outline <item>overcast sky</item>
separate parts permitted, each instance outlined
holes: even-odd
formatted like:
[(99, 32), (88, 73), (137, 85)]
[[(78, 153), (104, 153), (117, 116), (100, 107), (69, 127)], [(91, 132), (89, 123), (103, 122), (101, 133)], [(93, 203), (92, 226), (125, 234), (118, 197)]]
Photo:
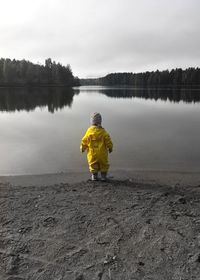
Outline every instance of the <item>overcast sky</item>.
[(8, 58), (25, 59), (35, 62), (44, 63), (45, 58), (49, 57), (65, 65), (70, 64), (75, 75), (81, 78), (102, 76), (111, 72), (137, 72), (157, 69), (161, 70), (179, 67), (183, 68), (200, 66), (200, 0), (74, 0), (0, 0), (0, 57)]

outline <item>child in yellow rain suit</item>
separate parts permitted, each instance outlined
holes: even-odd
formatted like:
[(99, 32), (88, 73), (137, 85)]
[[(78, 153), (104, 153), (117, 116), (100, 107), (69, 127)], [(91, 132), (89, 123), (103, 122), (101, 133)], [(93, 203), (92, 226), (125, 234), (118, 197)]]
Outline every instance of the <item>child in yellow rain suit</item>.
[(86, 149), (87, 151), (87, 157), (88, 161), (89, 169), (92, 174), (92, 180), (94, 181), (98, 180), (98, 172), (102, 173), (101, 174), (101, 180), (105, 182), (107, 174), (109, 168), (108, 157), (108, 150), (110, 154), (111, 153), (113, 148), (113, 144), (109, 134), (108, 133), (101, 125), (102, 119), (100, 113), (93, 113), (91, 117), (91, 125), (88, 129), (85, 135), (82, 139), (80, 149), (83, 153)]

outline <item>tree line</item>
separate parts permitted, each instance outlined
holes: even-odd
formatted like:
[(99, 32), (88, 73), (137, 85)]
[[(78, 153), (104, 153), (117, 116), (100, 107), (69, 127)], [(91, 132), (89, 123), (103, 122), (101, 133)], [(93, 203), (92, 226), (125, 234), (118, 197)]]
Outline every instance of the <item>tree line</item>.
[(79, 85), (79, 79), (73, 76), (72, 70), (70, 65), (64, 66), (61, 64), (51, 60), (51, 58), (46, 59), (44, 65), (39, 64), (35, 64), (29, 61), (25, 60), (15, 60), (1, 58), (0, 61), (0, 85), (59, 85), (72, 86)]
[(94, 79), (81, 79), (80, 82), (81, 85), (100, 85), (113, 86), (115, 85), (122, 86), (124, 85), (138, 87), (158, 87), (162, 86), (162, 87), (185, 86), (200, 86), (200, 68), (192, 68), (192, 67), (184, 70), (180, 68), (172, 69), (171, 71), (167, 70), (161, 71), (158, 70), (156, 71), (137, 73), (126, 72), (124, 73), (112, 73), (100, 78)]
[(165, 87), (184, 86), (188, 87), (193, 86), (200, 86), (200, 68), (191, 67), (184, 70), (180, 68), (172, 69), (171, 71), (167, 70), (161, 71), (150, 71), (139, 73), (126, 72), (122, 73), (112, 73), (100, 78), (92, 79), (80, 79), (74, 76), (70, 65), (64, 66), (61, 64), (51, 60), (51, 58), (46, 59), (44, 65), (38, 63), (36, 64), (26, 60), (19, 60), (4, 58), (0, 58), (0, 85), (63, 85), (67, 86), (90, 85), (120, 86), (149, 87)]

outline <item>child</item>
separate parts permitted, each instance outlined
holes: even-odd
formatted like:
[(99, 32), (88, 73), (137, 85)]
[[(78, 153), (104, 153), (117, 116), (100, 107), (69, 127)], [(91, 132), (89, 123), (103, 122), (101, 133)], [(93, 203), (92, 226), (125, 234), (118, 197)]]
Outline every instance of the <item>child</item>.
[(102, 181), (106, 181), (107, 172), (109, 168), (108, 157), (108, 150), (110, 154), (111, 153), (113, 148), (113, 144), (109, 134), (107, 132), (101, 125), (102, 119), (100, 113), (93, 113), (91, 117), (91, 127), (89, 127), (85, 135), (82, 139), (80, 148), (81, 152), (84, 152), (87, 148), (87, 157), (88, 161), (89, 169), (92, 174), (92, 180), (94, 181), (98, 180), (98, 172), (101, 172), (101, 179)]

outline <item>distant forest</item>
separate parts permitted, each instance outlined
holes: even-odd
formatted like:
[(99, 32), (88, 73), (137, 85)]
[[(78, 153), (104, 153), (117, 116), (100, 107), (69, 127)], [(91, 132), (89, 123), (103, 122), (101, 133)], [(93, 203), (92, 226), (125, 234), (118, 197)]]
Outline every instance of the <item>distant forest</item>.
[(200, 68), (188, 68), (184, 70), (180, 68), (162, 71), (157, 70), (157, 71), (138, 73), (124, 72), (126, 73), (112, 73), (100, 78), (92, 79), (80, 79), (74, 76), (70, 65), (64, 66), (61, 64), (51, 60), (51, 58), (46, 59), (44, 65), (40, 64), (35, 64), (26, 60), (19, 60), (4, 58), (0, 58), (0, 86), (39, 86), (65, 86), (69, 87), (83, 85), (121, 86), (148, 87), (200, 87)]
[(69, 87), (79, 85), (79, 79), (73, 75), (70, 65), (64, 66), (54, 61), (52, 62), (51, 58), (46, 59), (44, 65), (39, 64), (35, 64), (29, 61), (23, 60), (8, 59), (0, 58), (0, 85), (42, 85), (64, 85)]
[(171, 87), (178, 86), (183, 87), (183, 86), (187, 87), (192, 86), (200, 86), (200, 68), (187, 68), (185, 71), (180, 68), (170, 70), (160, 71), (159, 70), (150, 72), (149, 71), (141, 73), (113, 73), (109, 74), (104, 77), (95, 79), (80, 79), (80, 85), (95, 85), (116, 86), (122, 86), (127, 85), (125, 86), (144, 87)]

